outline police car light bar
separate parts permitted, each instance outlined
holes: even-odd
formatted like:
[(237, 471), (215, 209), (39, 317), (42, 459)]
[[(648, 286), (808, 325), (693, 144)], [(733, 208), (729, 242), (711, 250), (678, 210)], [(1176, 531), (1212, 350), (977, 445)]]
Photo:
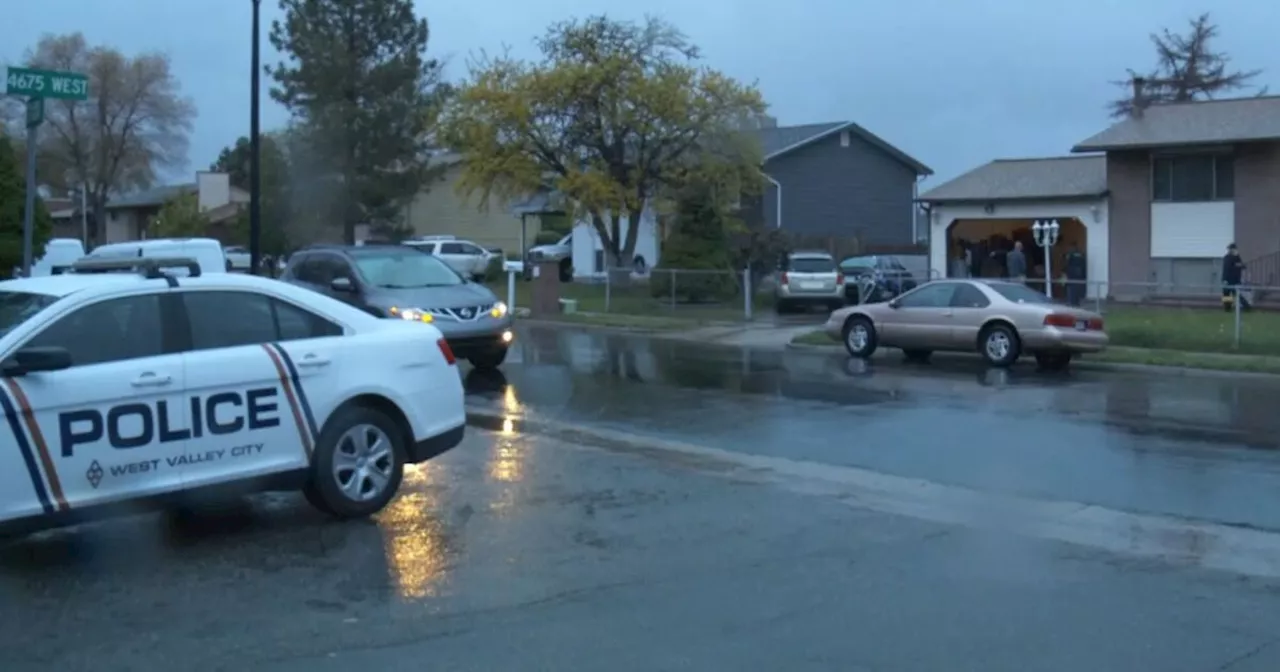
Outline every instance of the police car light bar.
[(136, 272), (149, 279), (154, 279), (166, 277), (163, 269), (184, 268), (188, 271), (188, 277), (198, 277), (202, 274), (198, 262), (190, 258), (129, 257), (113, 259), (82, 259), (72, 264), (69, 268), (76, 273), (99, 273), (127, 271)]

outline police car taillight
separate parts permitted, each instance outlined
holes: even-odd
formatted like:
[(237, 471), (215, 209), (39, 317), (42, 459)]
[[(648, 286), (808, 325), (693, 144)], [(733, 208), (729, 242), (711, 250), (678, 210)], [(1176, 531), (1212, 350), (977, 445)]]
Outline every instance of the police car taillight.
[(448, 365), (456, 365), (456, 358), (451, 348), (445, 339), (441, 338), (437, 342), (439, 348)]

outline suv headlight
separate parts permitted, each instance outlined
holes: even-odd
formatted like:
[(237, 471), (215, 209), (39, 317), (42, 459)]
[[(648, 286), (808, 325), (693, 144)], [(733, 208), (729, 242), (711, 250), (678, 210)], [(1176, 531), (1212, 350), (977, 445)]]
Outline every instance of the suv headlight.
[(508, 307), (504, 302), (498, 301), (492, 307), (489, 314), (493, 317), (498, 318), (504, 317), (508, 312)]
[(389, 309), (389, 313), (394, 317), (398, 317), (402, 320), (429, 323), (433, 321), (433, 316), (420, 309), (414, 308), (401, 308), (393, 306)]

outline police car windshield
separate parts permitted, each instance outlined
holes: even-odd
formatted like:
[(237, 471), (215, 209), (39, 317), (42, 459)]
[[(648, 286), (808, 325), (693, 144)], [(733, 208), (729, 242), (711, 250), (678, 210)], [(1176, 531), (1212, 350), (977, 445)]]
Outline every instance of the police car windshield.
[(460, 285), (465, 281), (448, 266), (435, 257), (413, 249), (381, 249), (377, 250), (358, 250), (351, 253), (359, 272), (369, 284), (379, 287), (398, 289)]
[(0, 291), (0, 337), (7, 333), (29, 318), (58, 300), (59, 297), (40, 294), (6, 291)]

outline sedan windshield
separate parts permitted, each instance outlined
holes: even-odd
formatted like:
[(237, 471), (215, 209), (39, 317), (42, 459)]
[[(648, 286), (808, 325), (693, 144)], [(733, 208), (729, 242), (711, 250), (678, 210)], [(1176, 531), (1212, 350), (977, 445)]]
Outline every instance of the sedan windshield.
[(59, 297), (40, 294), (6, 291), (0, 291), (0, 336), (7, 334), (19, 325), (56, 301)]
[(1034, 304), (1049, 304), (1056, 303), (1053, 299), (1040, 292), (1021, 284), (1004, 282), (1002, 283), (990, 283), (990, 288), (1006, 299), (1015, 303)]
[(374, 250), (365, 249), (352, 252), (358, 271), (369, 284), (380, 287), (399, 289), (459, 285), (466, 282), (448, 266), (435, 257), (411, 248), (386, 248)]

